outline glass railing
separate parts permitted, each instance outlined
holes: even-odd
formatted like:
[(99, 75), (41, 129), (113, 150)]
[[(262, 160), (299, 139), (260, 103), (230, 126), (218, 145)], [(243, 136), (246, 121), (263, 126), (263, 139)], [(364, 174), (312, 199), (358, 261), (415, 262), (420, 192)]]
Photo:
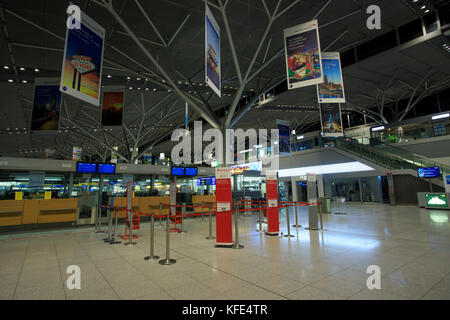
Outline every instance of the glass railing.
[(342, 149), (374, 163), (388, 169), (396, 170), (399, 169), (403, 170), (408, 169), (416, 170), (422, 167), (432, 167), (436, 166), (440, 167), (442, 172), (450, 172), (450, 167), (446, 165), (425, 157), (414, 154), (406, 150), (381, 143), (373, 139), (370, 139), (370, 143), (361, 142), (357, 140), (349, 138), (338, 138), (336, 141), (336, 147)]

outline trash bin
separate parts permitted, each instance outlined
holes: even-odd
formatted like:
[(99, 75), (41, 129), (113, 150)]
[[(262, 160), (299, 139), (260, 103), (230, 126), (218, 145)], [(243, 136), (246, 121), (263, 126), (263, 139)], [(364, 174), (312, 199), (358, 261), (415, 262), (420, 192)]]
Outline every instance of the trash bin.
[(321, 205), (321, 212), (324, 213), (331, 213), (331, 199), (323, 197), (321, 197), (320, 199), (319, 197), (319, 202)]

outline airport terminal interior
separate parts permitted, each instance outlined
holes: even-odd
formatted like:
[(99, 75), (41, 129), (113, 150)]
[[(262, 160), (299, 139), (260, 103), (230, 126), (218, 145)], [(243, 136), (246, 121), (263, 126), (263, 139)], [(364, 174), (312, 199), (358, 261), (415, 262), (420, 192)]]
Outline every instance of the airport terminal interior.
[(450, 1), (443, 0), (79, 0), (0, 0), (0, 300), (371, 300), (450, 300)]

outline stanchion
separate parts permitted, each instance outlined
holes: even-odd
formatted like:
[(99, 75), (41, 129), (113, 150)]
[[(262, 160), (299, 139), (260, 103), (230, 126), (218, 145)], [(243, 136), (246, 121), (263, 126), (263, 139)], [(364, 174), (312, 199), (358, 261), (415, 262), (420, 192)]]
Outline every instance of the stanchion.
[[(160, 203), (159, 216), (159, 225), (162, 226), (162, 217), (161, 219), (162, 213), (162, 203)], [(169, 210), (170, 212), (170, 207)]]
[(112, 240), (112, 228), (113, 220), (112, 222), (113, 217), (112, 216), (112, 212), (110, 208), (107, 208), (108, 226), (108, 234), (107, 238), (103, 238), (104, 242), (111, 242)]
[(290, 217), (289, 208), (289, 204), (287, 204), (285, 205), (286, 213), (286, 221), (288, 234), (283, 236), (289, 238), (294, 237), (294, 235), (291, 235), (290, 232)]
[(159, 264), (164, 265), (171, 265), (176, 263), (176, 260), (174, 259), (170, 259), (170, 228), (169, 224), (170, 214), (170, 209), (168, 215), (167, 213), (166, 226), (166, 259), (161, 260), (160, 259)]
[(119, 244), (122, 242), (120, 241), (116, 241), (116, 240), (118, 237), (117, 233), (118, 227), (118, 212), (117, 208), (114, 208), (115, 216), (115, 221), (114, 234), (111, 241), (110, 240), (110, 244)]
[(299, 225), (298, 220), (298, 204), (299, 203), (295, 202), (295, 225), (291, 226), (293, 227), (296, 228), (300, 228), (303, 226)]
[(234, 217), (235, 223), (235, 242), (232, 246), (233, 249), (240, 249), (244, 248), (244, 246), (239, 244), (239, 237), (238, 220), (238, 209), (235, 209)]
[(126, 213), (129, 215), (129, 242), (124, 244), (127, 245), (137, 245), (135, 244), (137, 243), (132, 241), (133, 237), (133, 231), (132, 233), (133, 225), (133, 212), (132, 210), (128, 210), (130, 211)]
[(181, 219), (181, 230), (177, 233), (184, 233), (187, 231), (184, 231), (184, 218), (186, 210), (186, 209), (185, 205), (182, 206)]
[(106, 231), (101, 230), (101, 209), (99, 205), (96, 205), (96, 222), (95, 233), (103, 233)]
[[(202, 212), (201, 217), (201, 222), (204, 222), (204, 216), (203, 215), (204, 211), (203, 213), (204, 207), (204, 203), (202, 200), (201, 205), (201, 214)], [(195, 212), (195, 209), (194, 210)]]
[[(215, 239), (216, 238), (212, 236), (212, 210), (213, 209), (209, 208), (209, 236), (204, 239), (211, 240)], [(203, 207), (202, 210), (203, 212)]]
[(322, 202), (320, 202), (318, 208), (319, 213), (320, 229), (321, 231), (325, 231), (327, 230), (323, 228), (323, 224), (322, 211)]
[(258, 232), (264, 232), (262, 225), (263, 220), (262, 217), (262, 203), (263, 202), (259, 201), (259, 205), (260, 205), (258, 212), (259, 214), (259, 218), (258, 223), (259, 221), (259, 229), (255, 230)]
[(159, 256), (155, 256), (154, 253), (154, 233), (155, 235), (154, 226), (154, 213), (151, 213), (151, 217), (150, 236), (150, 255), (144, 258), (144, 260), (148, 261), (149, 260), (155, 260), (160, 258)]

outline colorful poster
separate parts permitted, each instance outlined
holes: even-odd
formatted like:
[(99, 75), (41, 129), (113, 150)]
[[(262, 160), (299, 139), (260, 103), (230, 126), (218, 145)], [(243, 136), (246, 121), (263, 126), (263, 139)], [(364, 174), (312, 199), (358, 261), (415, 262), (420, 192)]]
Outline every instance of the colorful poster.
[(61, 107), (61, 93), (59, 90), (59, 78), (36, 78), (35, 81), (31, 126), (31, 131), (54, 131), (58, 130), (59, 124), (59, 119)]
[(103, 92), (102, 109), (102, 126), (122, 126), (124, 105), (124, 98), (125, 94), (123, 90), (119, 91), (110, 89), (105, 89), (105, 92)]
[(149, 154), (144, 154), (143, 159), (143, 164), (152, 164), (152, 155), (151, 153)]
[(100, 94), (102, 74), (102, 69), (105, 29), (103, 28), (81, 11), (81, 29), (67, 29), (61, 80), (60, 87), (61, 92), (65, 93), (79, 99), (97, 106), (100, 104)]
[(322, 128), (322, 137), (339, 137), (344, 136), (341, 114), (340, 104), (320, 104), (320, 112)]
[(284, 156), (290, 156), (291, 154), (290, 130), (290, 125), (289, 121), (277, 120), (277, 128), (279, 132), (279, 155)]
[(322, 53), (322, 64), (324, 76), (324, 82), (317, 85), (318, 99), (319, 103), (346, 103), (345, 94), (343, 81), (342, 70), (340, 60), (340, 53), (336, 52), (337, 53)]
[(278, 197), (278, 182), (276, 172), (266, 171), (266, 198), (268, 206), (267, 211), (267, 227), (266, 234), (274, 236), (279, 234), (279, 220)]
[(285, 46), (285, 54), (288, 83), (288, 90), (323, 83), (323, 72), (322, 68), (320, 43), (317, 20), (313, 20), (313, 21), (292, 27), (284, 30)]
[(205, 25), (205, 81), (213, 90), (221, 98), (221, 66), (220, 43), (220, 28), (208, 6), (206, 4)]
[[(116, 163), (117, 165), (118, 161), (118, 157), (117, 153), (113, 152), (111, 152), (111, 161), (109, 162), (114, 163)], [(114, 146), (113, 149), (117, 151), (118, 151), (118, 146)]]
[(72, 160), (75, 161), (80, 161), (82, 156), (82, 148), (80, 147), (75, 147), (74, 145), (73, 149), (73, 153)]
[(232, 232), (233, 228), (232, 223), (232, 202), (231, 179), (231, 170), (228, 168), (216, 168), (216, 175), (215, 173), (216, 182), (216, 245), (221, 246), (229, 246), (233, 244), (233, 237)]

